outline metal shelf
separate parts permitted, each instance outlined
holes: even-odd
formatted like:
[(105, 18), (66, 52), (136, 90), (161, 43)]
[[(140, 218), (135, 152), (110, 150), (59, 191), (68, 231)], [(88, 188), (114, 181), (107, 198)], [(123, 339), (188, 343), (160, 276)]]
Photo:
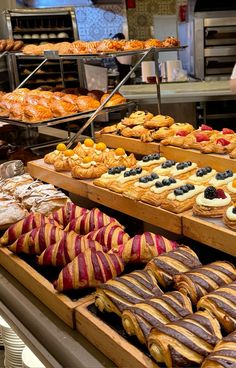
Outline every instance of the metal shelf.
[(73, 29), (70, 27), (63, 27), (61, 28), (26, 28), (18, 29), (13, 29), (14, 34), (15, 33), (19, 33), (34, 32), (48, 32), (52, 33), (56, 32), (69, 31), (73, 32)]

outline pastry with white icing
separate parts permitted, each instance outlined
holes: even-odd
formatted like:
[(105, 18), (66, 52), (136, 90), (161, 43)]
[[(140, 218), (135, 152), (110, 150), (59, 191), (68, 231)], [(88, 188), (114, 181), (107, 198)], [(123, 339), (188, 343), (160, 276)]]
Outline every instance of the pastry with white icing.
[(216, 174), (216, 170), (215, 170), (209, 166), (205, 166), (207, 167), (200, 168), (192, 175), (188, 178), (188, 182), (195, 185), (204, 185), (208, 184), (209, 180), (211, 180)]
[(110, 185), (109, 189), (120, 194), (124, 192), (134, 183), (140, 178), (148, 174), (148, 172), (141, 167), (138, 167), (131, 169), (124, 172)]
[(193, 214), (196, 215), (203, 217), (222, 217), (224, 212), (227, 208), (232, 202), (230, 195), (223, 190), (224, 189), (218, 188), (218, 189), (212, 186), (208, 186), (204, 191), (196, 197), (196, 199), (195, 203), (193, 207)]

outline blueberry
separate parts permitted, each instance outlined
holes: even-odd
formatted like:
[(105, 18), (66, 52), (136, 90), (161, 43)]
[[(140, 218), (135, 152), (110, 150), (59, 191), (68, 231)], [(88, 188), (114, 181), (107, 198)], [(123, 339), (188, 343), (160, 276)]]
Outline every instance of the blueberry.
[(155, 185), (157, 188), (160, 188), (164, 186), (161, 182), (156, 182)]
[(178, 170), (182, 170), (184, 167), (184, 163), (178, 163), (176, 166), (177, 171)]
[(236, 208), (235, 206), (232, 210), (232, 213), (235, 214), (236, 214)]
[(161, 164), (161, 167), (164, 169), (166, 169), (168, 166), (169, 165), (165, 162)]
[(189, 190), (194, 190), (195, 188), (196, 187), (192, 184), (186, 184), (186, 186), (187, 186)]
[(197, 177), (201, 177), (205, 174), (204, 173), (203, 169), (198, 169), (200, 170), (197, 170), (196, 175)]
[(132, 169), (128, 172), (130, 172), (130, 175), (136, 175), (136, 169)]
[(154, 152), (153, 157), (155, 160), (159, 160), (160, 158), (160, 154), (156, 153), (155, 154)]
[(108, 174), (111, 175), (113, 175), (113, 169), (111, 168), (108, 169)]
[(227, 176), (228, 177), (232, 177), (233, 175), (233, 171), (231, 170), (226, 170), (225, 173)]
[(140, 174), (142, 172), (142, 168), (141, 167), (137, 167), (135, 170), (137, 174)]
[(171, 183), (169, 179), (164, 179), (163, 178), (162, 183), (164, 186), (169, 186)]
[(176, 161), (174, 160), (170, 160), (172, 166), (176, 164)]
[(121, 171), (119, 167), (115, 167), (113, 168), (115, 175), (117, 173), (118, 175)]
[(149, 160), (153, 160), (154, 159), (154, 155), (152, 154), (150, 154), (149, 156), (148, 154)]
[(159, 178), (158, 174), (154, 173), (151, 173), (152, 180), (153, 179), (158, 179)]
[(209, 199), (213, 199), (217, 197), (217, 193), (215, 188), (212, 186), (210, 186), (206, 188), (204, 192), (204, 194), (205, 198)]
[(148, 162), (149, 161), (149, 157), (148, 156), (144, 156), (142, 159), (143, 162)]
[(169, 180), (171, 184), (176, 183), (176, 179), (171, 177), (170, 176)]
[(188, 161), (186, 162), (187, 166), (191, 166), (192, 164), (192, 162), (190, 161)]
[(218, 180), (222, 180), (226, 177), (224, 177), (224, 173), (217, 173), (216, 175), (216, 179)]
[(124, 173), (124, 177), (129, 177), (131, 175), (130, 172), (131, 171), (127, 171), (125, 172)]
[(149, 180), (147, 176), (145, 176), (140, 178), (139, 177), (139, 182), (142, 183), (147, 183)]
[(187, 185), (183, 185), (182, 187), (181, 185), (181, 190), (185, 193), (186, 193), (190, 190), (189, 189)]
[(148, 180), (149, 181), (153, 181), (153, 179), (151, 175), (149, 175), (147, 176)]
[(175, 189), (174, 192), (175, 196), (183, 195), (184, 192), (179, 188)]
[(205, 168), (208, 174), (209, 173), (212, 171), (212, 168), (208, 166), (206, 167)]

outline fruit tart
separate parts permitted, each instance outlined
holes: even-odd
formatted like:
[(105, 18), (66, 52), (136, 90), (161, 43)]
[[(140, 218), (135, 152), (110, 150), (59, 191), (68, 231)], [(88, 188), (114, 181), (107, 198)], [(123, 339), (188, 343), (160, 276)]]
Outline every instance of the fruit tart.
[(170, 192), (172, 190), (180, 186), (180, 185), (184, 185), (184, 182), (175, 178), (171, 177), (160, 178), (160, 180), (157, 180), (155, 184), (141, 196), (141, 200), (144, 202), (151, 204), (155, 206), (159, 206), (167, 196)]
[(226, 185), (222, 187), (226, 192), (230, 194), (232, 200), (236, 202), (236, 179), (234, 179), (231, 181)]
[(172, 134), (170, 134), (166, 137), (163, 140), (162, 138), (161, 144), (166, 145), (170, 145), (178, 147), (183, 147), (184, 142), (185, 138), (188, 134), (190, 134), (189, 132), (184, 130), (180, 130), (176, 132), (170, 130), (171, 133), (172, 131)]
[(125, 172), (126, 168), (125, 166), (114, 166), (116, 167), (109, 168), (107, 172), (103, 174), (99, 178), (95, 179), (93, 183), (98, 186), (103, 188), (107, 188), (109, 189), (110, 184), (111, 184), (120, 176), (122, 172)]
[(174, 160), (165, 160), (161, 165), (157, 166), (151, 170), (159, 175), (167, 176), (170, 175), (171, 171), (176, 164), (176, 161)]
[(196, 199), (195, 203), (193, 207), (193, 214), (196, 215), (203, 217), (222, 217), (224, 212), (226, 209), (232, 202), (230, 195), (220, 188), (218, 189), (213, 186), (208, 186), (205, 190), (196, 197)]
[(186, 184), (180, 186), (170, 193), (166, 197), (161, 204), (161, 208), (176, 213), (180, 213), (184, 211), (188, 210), (192, 208), (194, 204), (196, 196), (200, 193), (204, 191), (205, 187), (206, 186), (200, 185)]
[(235, 175), (232, 170), (228, 169), (223, 172), (219, 172), (209, 181), (209, 185), (211, 185), (215, 187), (222, 187), (233, 181), (236, 177), (236, 173)]
[(230, 205), (232, 206), (227, 207), (224, 212), (223, 215), (223, 221), (226, 226), (235, 231), (236, 231), (236, 206), (234, 205)]
[(218, 133), (218, 131), (213, 130), (213, 128), (208, 126), (204, 124), (202, 124), (198, 129), (194, 131), (190, 134), (185, 137), (183, 144), (183, 148), (190, 148), (200, 150), (202, 149), (209, 144), (209, 142), (215, 139)]
[(105, 163), (106, 159), (109, 158), (110, 152), (110, 151), (107, 147), (105, 143), (101, 142), (100, 142), (96, 144), (95, 145), (94, 150), (91, 154), (92, 159), (97, 162), (101, 162)]
[(223, 154), (227, 154), (228, 152), (233, 150), (236, 146), (236, 136), (232, 135), (231, 136), (227, 135), (220, 135), (213, 141), (209, 142), (209, 144), (204, 147), (201, 148), (201, 152), (204, 153), (210, 153)]
[(175, 123), (174, 119), (172, 117), (168, 116), (160, 115), (156, 115), (158, 116), (154, 116), (151, 120), (147, 121), (144, 123), (144, 127), (148, 129), (156, 129), (162, 127), (168, 127)]
[(100, 177), (103, 174), (107, 171), (107, 169), (105, 165), (101, 163), (99, 163), (93, 160), (90, 156), (86, 156), (80, 163), (73, 167), (71, 171), (72, 177), (80, 179), (91, 179)]
[(180, 162), (175, 165), (176, 166), (171, 169), (170, 175), (177, 178), (182, 180), (186, 179), (191, 175), (196, 172), (197, 166), (197, 164), (193, 162), (189, 161), (183, 161), (185, 162)]
[(85, 157), (87, 155), (92, 155), (94, 152), (95, 148), (95, 144), (93, 140), (89, 138), (86, 138), (83, 144), (79, 143), (77, 145), (74, 149), (74, 151), (77, 155), (81, 157)]
[(137, 165), (143, 168), (145, 168), (145, 170), (151, 171), (152, 169), (158, 165), (159, 165), (166, 161), (166, 158), (161, 156), (159, 153), (155, 153), (151, 154), (148, 155), (144, 156), (143, 156), (141, 160), (137, 161)]
[(136, 159), (133, 153), (132, 153), (129, 155), (127, 155), (127, 154), (123, 148), (119, 147), (118, 148), (113, 151), (114, 150), (110, 150), (109, 156), (108, 154), (105, 161), (105, 163), (109, 168), (113, 167), (120, 166), (132, 167), (136, 165)]
[(172, 130), (168, 127), (163, 127), (159, 128), (160, 129), (154, 131), (153, 133), (152, 131), (152, 138), (157, 141), (165, 140), (165, 139), (174, 135), (174, 131)]
[(151, 174), (140, 177), (139, 179), (128, 187), (128, 189), (123, 192), (123, 196), (127, 197), (134, 200), (140, 200), (143, 194), (151, 187), (155, 184), (157, 180), (161, 180), (161, 177), (157, 176), (159, 175), (155, 173), (151, 173)]
[(148, 174), (148, 172), (144, 170), (140, 167), (138, 167), (131, 169), (124, 172), (110, 185), (109, 189), (113, 191), (118, 193), (122, 193), (127, 190), (130, 186), (132, 184), (138, 180), (140, 178)]
[(187, 182), (195, 185), (196, 184), (200, 185), (199, 184), (203, 185), (208, 184), (209, 180), (211, 180), (212, 177), (216, 175), (216, 170), (215, 170), (209, 166), (205, 166), (207, 167), (200, 168), (192, 175), (187, 179)]
[(57, 171), (69, 171), (81, 161), (80, 157), (71, 149), (67, 150), (62, 152), (64, 153), (54, 161), (54, 169)]
[(66, 145), (62, 143), (60, 143), (56, 146), (56, 150), (53, 151), (49, 153), (44, 156), (44, 162), (48, 164), (54, 164), (55, 161), (59, 158), (63, 156), (63, 151), (64, 153), (67, 149)]

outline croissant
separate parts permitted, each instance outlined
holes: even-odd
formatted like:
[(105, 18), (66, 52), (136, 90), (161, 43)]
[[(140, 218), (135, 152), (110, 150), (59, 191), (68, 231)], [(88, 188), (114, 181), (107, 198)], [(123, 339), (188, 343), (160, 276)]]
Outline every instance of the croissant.
[(97, 242), (93, 240), (87, 239), (83, 236), (79, 235), (72, 231), (66, 234), (61, 240), (54, 244), (48, 246), (40, 255), (37, 259), (37, 263), (40, 265), (51, 265), (57, 267), (63, 267), (67, 264), (71, 262), (79, 253), (83, 252), (88, 249), (93, 249), (97, 251), (103, 251), (102, 245)]
[(41, 254), (45, 248), (46, 248), (50, 245), (55, 243), (62, 239), (65, 234), (63, 230), (58, 227), (54, 226), (50, 224), (46, 224), (42, 226), (34, 229), (22, 235), (11, 245), (10, 245), (8, 249), (15, 253), (37, 254)]
[(225, 368), (229, 367), (234, 368), (236, 367), (236, 332), (234, 332), (220, 340), (211, 353), (206, 357), (201, 366), (201, 368)]
[(185, 245), (167, 253), (162, 254), (159, 256), (154, 258), (147, 264), (146, 269), (152, 271), (158, 282), (163, 288), (167, 288), (172, 284), (174, 275), (178, 274), (181, 272), (185, 272), (190, 270), (201, 266), (201, 262), (199, 261), (198, 257), (195, 252)]
[(124, 266), (123, 262), (121, 258), (113, 254), (108, 254), (101, 251), (96, 251), (88, 248), (85, 252), (79, 254), (73, 261), (68, 264), (63, 268), (54, 284), (55, 289), (60, 292), (68, 290), (95, 287), (120, 274), (124, 270)]
[(189, 366), (192, 367), (198, 366), (210, 352), (212, 352), (216, 344), (222, 337), (219, 324), (217, 320), (212, 315), (205, 311), (206, 312), (197, 312), (186, 317), (176, 322), (172, 322), (166, 325), (160, 325), (152, 330), (148, 338), (148, 347), (151, 354), (157, 362), (164, 362), (168, 368)]
[(88, 210), (84, 208), (78, 206), (71, 202), (67, 202), (65, 206), (52, 213), (48, 218), (55, 221), (64, 227), (66, 227), (68, 224), (70, 222), (74, 219), (81, 216), (86, 213), (88, 212)]
[(197, 309), (204, 309), (208, 311), (214, 315), (223, 327), (225, 331), (229, 333), (236, 330), (236, 281), (230, 284), (220, 288), (202, 297), (199, 301), (197, 305)]
[(161, 296), (157, 298), (152, 298), (131, 306), (124, 310), (122, 314), (122, 324), (128, 335), (135, 335), (139, 340), (143, 344), (147, 344), (147, 339), (149, 335), (152, 328), (160, 325), (165, 324), (176, 321), (192, 313), (192, 305), (189, 298), (177, 291), (172, 291)]
[(217, 289), (221, 286), (228, 284), (235, 280), (236, 280), (236, 270), (234, 266), (228, 262), (224, 261), (217, 261), (190, 271), (183, 274), (179, 274), (174, 277), (174, 287), (178, 290), (184, 294), (189, 296), (193, 304), (197, 304), (198, 300), (203, 296)]
[(107, 215), (101, 211), (97, 208), (95, 208), (90, 211), (77, 218), (73, 219), (67, 226), (64, 231), (70, 231), (72, 230), (78, 233), (83, 235), (87, 234), (92, 231), (96, 230), (111, 223), (114, 223), (119, 226), (122, 227), (117, 220)]
[[(97, 163), (95, 164), (91, 164), (88, 168), (86, 167), (82, 167), (81, 164), (78, 164), (71, 169), (71, 174), (73, 178), (82, 179), (91, 179), (100, 177), (103, 174), (107, 171), (107, 168), (105, 164), (101, 163)], [(92, 161), (92, 163), (95, 163), (95, 161)]]
[(103, 252), (107, 252), (111, 249), (117, 249), (119, 244), (125, 244), (129, 239), (130, 238), (128, 234), (118, 225), (114, 222), (111, 222), (111, 223), (87, 234), (85, 237), (89, 239), (94, 240), (100, 243), (103, 247)]
[(163, 253), (170, 251), (174, 249), (178, 246), (176, 242), (169, 240), (162, 236), (150, 232), (146, 232), (141, 235), (136, 235), (132, 238), (128, 240), (125, 244), (121, 244), (118, 248), (118, 254), (121, 256), (125, 263), (146, 263), (152, 259), (152, 258), (157, 256)]
[(117, 277), (109, 281), (97, 288), (95, 295), (95, 304), (100, 311), (113, 312), (119, 316), (121, 316), (121, 313), (130, 306), (141, 302), (146, 299), (148, 299), (156, 296), (157, 297), (161, 296), (163, 293), (159, 287), (155, 278), (151, 272), (149, 271), (138, 270), (125, 275), (120, 277)]

